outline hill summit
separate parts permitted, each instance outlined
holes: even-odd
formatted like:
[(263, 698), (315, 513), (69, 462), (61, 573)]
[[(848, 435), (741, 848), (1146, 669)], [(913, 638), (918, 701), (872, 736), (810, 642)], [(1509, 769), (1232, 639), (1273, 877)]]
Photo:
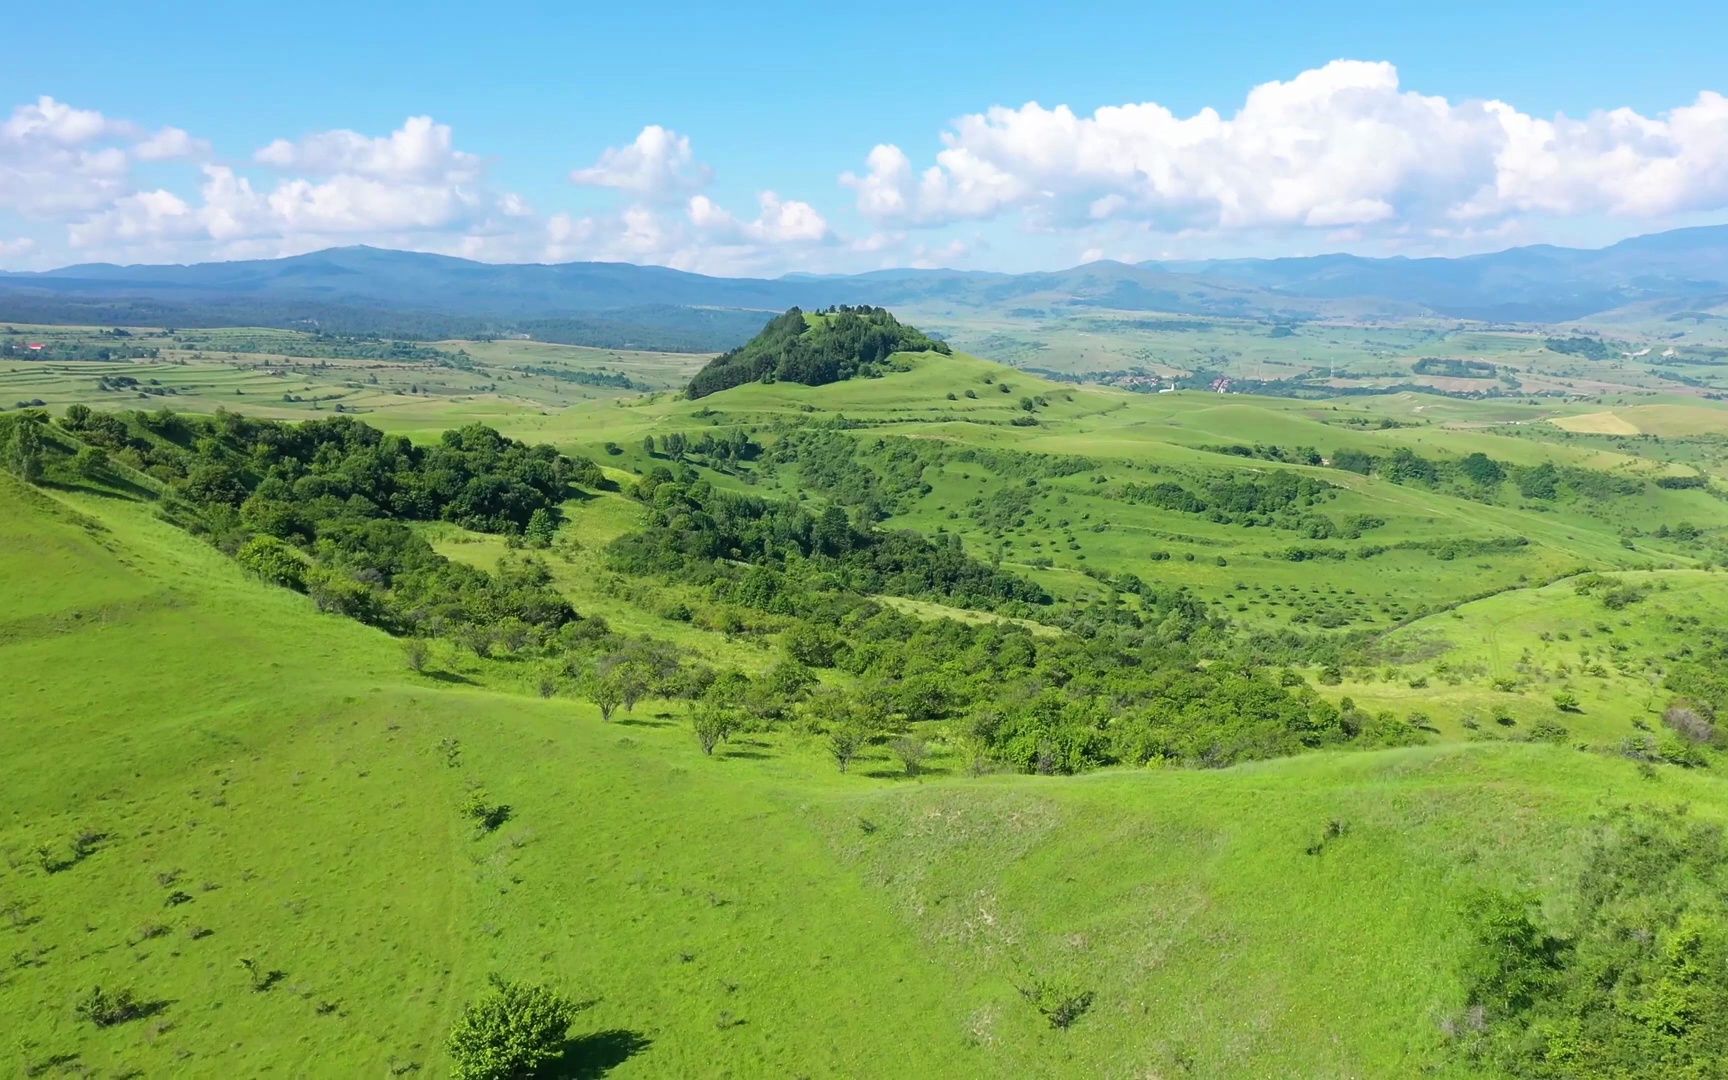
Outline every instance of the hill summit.
[(744, 345), (714, 358), (693, 377), (686, 392), (694, 400), (743, 383), (768, 379), (818, 386), (872, 373), (894, 353), (932, 351), (948, 354), (949, 346), (901, 323), (885, 309), (867, 306), (837, 306), (821, 312), (807, 314), (796, 306), (769, 321), (762, 331)]

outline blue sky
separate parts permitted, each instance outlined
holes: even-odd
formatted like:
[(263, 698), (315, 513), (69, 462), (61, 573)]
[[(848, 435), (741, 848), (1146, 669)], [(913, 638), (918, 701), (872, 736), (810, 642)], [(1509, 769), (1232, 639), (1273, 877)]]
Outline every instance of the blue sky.
[(879, 3), (848, 13), (802, 5), (174, 5), (65, 4), (33, 10), (0, 77), (0, 267), (266, 256), (363, 241), (499, 260), (628, 259), (734, 274), (932, 264), (1019, 270), (1107, 257), (1134, 259), (1326, 251), (1456, 253), (1537, 241), (1591, 244), (1676, 225), (1728, 221), (1728, 102), (1711, 92), (1728, 92), (1728, 14), (1718, 5), (1435, 5), (1333, 4), (1083, 5)]

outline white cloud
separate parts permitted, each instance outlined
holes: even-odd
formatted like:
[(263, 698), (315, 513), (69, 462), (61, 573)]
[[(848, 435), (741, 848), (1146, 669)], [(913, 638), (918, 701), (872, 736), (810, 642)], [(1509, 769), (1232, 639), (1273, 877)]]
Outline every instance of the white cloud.
[(643, 128), (631, 144), (621, 147), (606, 148), (593, 165), (570, 172), (570, 180), (578, 185), (613, 188), (650, 200), (669, 199), (705, 187), (712, 176), (712, 169), (696, 161), (689, 138), (659, 125), (648, 125)]
[(133, 134), (132, 125), (105, 117), (101, 113), (75, 108), (45, 96), (33, 103), (17, 106), (0, 126), (0, 210), (12, 210), (29, 217), (64, 217), (97, 208), (125, 193), (131, 164), (125, 148), (109, 144)]
[(263, 193), (228, 166), (204, 166), (199, 203), (193, 204), (166, 190), (140, 192), (117, 199), (109, 209), (70, 226), (69, 239), (76, 248), (100, 248), (146, 241), (195, 240), (225, 243), (263, 238), (281, 240), (314, 237), (333, 242), (351, 242), (354, 237), (383, 233), (401, 234), (453, 229), (480, 219), (481, 200), (459, 188), (436, 184), (392, 183), (365, 176), (342, 174), (318, 181), (304, 178), (285, 179)]
[(69, 147), (81, 145), (106, 136), (127, 134), (131, 131), (130, 125), (112, 120), (97, 112), (73, 107), (43, 95), (36, 102), (15, 107), (11, 115), (0, 127), (0, 138), (11, 141), (39, 140)]
[(8, 240), (0, 240), (0, 259), (8, 259), (21, 257), (35, 250), (36, 244), (33, 239), (25, 237)]
[(165, 127), (136, 144), (133, 150), (139, 160), (150, 161), (207, 158), (211, 152), (210, 144), (204, 140), (195, 138), (181, 128)]
[(1088, 221), (1135, 220), (1162, 230), (1404, 227), (1453, 228), (1517, 214), (1658, 216), (1728, 207), (1728, 99), (1706, 91), (1694, 103), (1651, 118), (1626, 109), (1575, 118), (1539, 119), (1498, 101), (1455, 101), (1402, 89), (1392, 64), (1337, 60), (1289, 80), (1256, 86), (1228, 119), (1210, 107), (1184, 118), (1155, 103), (1108, 106), (1081, 117), (1065, 106), (996, 107), (954, 121), (933, 164), (918, 172), (899, 147), (880, 144), (869, 153), (864, 174), (842, 174), (862, 214), (879, 221), (928, 226), (1019, 213), (1037, 227), (1072, 227)]
[(282, 170), (294, 170), (320, 175), (343, 174), (391, 182), (416, 181), (470, 182), (477, 179), (482, 168), (478, 156), (454, 149), (452, 128), (427, 116), (408, 117), (402, 127), (385, 136), (371, 137), (346, 129), (327, 131), (293, 141), (278, 138), (255, 152), (254, 161)]
[(831, 239), (832, 234), (826, 219), (807, 202), (783, 200), (773, 191), (764, 191), (758, 195), (759, 215), (754, 221), (742, 222), (703, 195), (692, 196), (688, 204), (688, 217), (699, 233), (723, 242), (763, 244), (817, 244)]

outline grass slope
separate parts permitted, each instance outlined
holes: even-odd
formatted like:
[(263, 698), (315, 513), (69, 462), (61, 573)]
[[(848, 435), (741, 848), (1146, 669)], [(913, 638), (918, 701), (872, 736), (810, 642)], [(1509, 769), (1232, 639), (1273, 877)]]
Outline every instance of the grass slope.
[[(231, 563), (130, 501), (84, 493), (31, 493), (5, 478), (0, 630), (0, 756), (9, 763), (0, 893), (11, 961), (0, 980), (0, 1010), (14, 1019), (0, 1053), (10, 1064), (189, 1075), (443, 1071), (442, 1032), (489, 971), (551, 981), (593, 1004), (580, 1015), (568, 1064), (614, 1075), (1386, 1075), (1445, 1065), (1438, 1021), (1460, 1005), (1452, 973), (1459, 900), (1480, 885), (1530, 884), (1564, 905), (1576, 831), (1596, 808), (1623, 800), (1687, 801), (1711, 817), (1728, 807), (1717, 778), (1665, 769), (1645, 780), (1626, 762), (1549, 746), (1485, 745), (1307, 757), (1217, 772), (1109, 773), (1068, 780), (947, 775), (947, 760), (923, 783), (892, 781), (886, 760), (865, 760), (844, 777), (796, 735), (749, 738), (703, 759), (678, 718), (648, 709), (608, 727), (586, 705), (513, 693), (508, 663), (471, 661), (409, 675), (391, 639), (244, 578)], [(72, 1016), (72, 1001), (90, 985), (131, 986), (162, 1011), (138, 1022), (97, 1030)], [(1066, 1033), (1049, 1029), (1016, 989), (1038, 978), (1094, 992), (1093, 1009)], [(470, 783), (513, 808), (502, 830), (477, 839), (455, 811)], [(103, 835), (89, 856), (53, 874), (38, 865), (38, 844), (62, 851), (80, 830)], [(251, 989), (240, 958), (282, 975), (264, 992)]]

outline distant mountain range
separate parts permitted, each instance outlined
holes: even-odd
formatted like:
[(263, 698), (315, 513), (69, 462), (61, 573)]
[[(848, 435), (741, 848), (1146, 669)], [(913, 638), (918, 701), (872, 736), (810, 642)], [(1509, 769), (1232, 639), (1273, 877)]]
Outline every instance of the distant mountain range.
[(1063, 271), (1016, 274), (943, 270), (888, 270), (852, 275), (791, 275), (776, 279), (724, 278), (624, 263), (488, 264), (444, 256), (360, 247), (336, 248), (288, 258), (185, 265), (81, 265), (41, 272), (0, 272), (0, 321), (311, 326), (335, 332), (430, 338), (516, 332), (554, 341), (706, 351), (737, 345), (761, 327), (764, 312), (839, 304), (970, 308), (1039, 317), (1086, 308), (1289, 319), (1345, 315), (1387, 317), (1430, 316), (1516, 322), (1614, 321), (1618, 310), (1674, 313), (1721, 306), (1728, 297), (1728, 225), (1662, 232), (1591, 250), (1533, 246), (1462, 258), (1368, 258), (1349, 255), (1125, 264), (1099, 261)]

